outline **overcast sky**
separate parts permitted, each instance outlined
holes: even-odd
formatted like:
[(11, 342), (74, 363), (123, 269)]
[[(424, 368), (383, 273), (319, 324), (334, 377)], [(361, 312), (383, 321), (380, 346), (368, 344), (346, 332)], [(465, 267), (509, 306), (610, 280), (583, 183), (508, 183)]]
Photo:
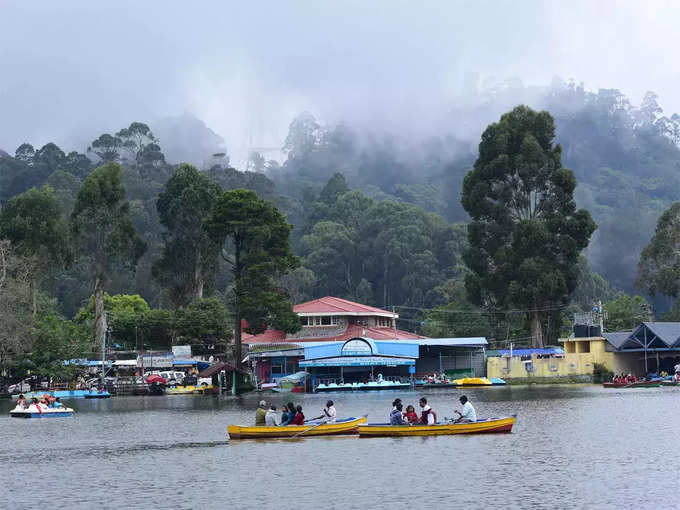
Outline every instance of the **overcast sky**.
[(217, 2), (155, 1), (0, 1), (0, 147), (11, 152), (24, 140), (38, 146), (49, 140), (80, 151), (95, 134), (120, 128), (134, 120), (149, 121), (190, 111), (225, 138), (229, 152), (238, 163), (249, 147), (281, 147), (290, 121), (299, 111), (308, 110), (327, 122), (425, 125), (458, 100), (466, 74), (477, 71), (482, 79), (518, 77), (526, 84), (548, 84), (554, 75), (585, 82), (586, 89), (619, 88), (637, 103), (647, 89), (656, 91), (666, 112), (680, 111), (678, 49), (680, 3), (656, 1), (441, 1), (251, 1)]

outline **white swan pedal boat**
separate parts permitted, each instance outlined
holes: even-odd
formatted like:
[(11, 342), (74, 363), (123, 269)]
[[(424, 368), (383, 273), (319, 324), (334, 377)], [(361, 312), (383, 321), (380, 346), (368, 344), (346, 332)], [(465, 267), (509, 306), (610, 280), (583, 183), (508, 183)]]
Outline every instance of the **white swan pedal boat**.
[(67, 407), (51, 408), (39, 407), (35, 405), (30, 405), (29, 407), (25, 408), (18, 406), (10, 411), (10, 416), (14, 418), (58, 418), (69, 417), (73, 415), (73, 409)]

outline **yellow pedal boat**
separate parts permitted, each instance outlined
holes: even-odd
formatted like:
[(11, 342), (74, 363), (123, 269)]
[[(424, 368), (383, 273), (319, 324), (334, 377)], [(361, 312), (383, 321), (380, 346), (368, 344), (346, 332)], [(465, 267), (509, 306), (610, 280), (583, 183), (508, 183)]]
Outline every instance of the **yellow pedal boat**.
[(492, 418), (469, 423), (438, 423), (434, 425), (410, 425), (369, 424), (358, 426), (360, 437), (391, 437), (414, 436), (425, 436), (486, 433), (506, 433), (511, 432), (516, 416), (500, 418)]
[(303, 437), (330, 435), (355, 434), (360, 424), (365, 424), (367, 420), (366, 416), (357, 418), (348, 418), (331, 423), (318, 424), (320, 422), (311, 422), (304, 425), (282, 426), (250, 426), (228, 425), (228, 434), (231, 439), (250, 439), (273, 438), (283, 438), (296, 436)]
[(492, 381), (487, 378), (481, 378), (474, 377), (470, 378), (462, 378), (453, 380), (453, 383), (457, 386), (489, 386), (493, 385)]
[(215, 387), (212, 385), (204, 385), (198, 386), (178, 386), (169, 388), (166, 390), (166, 394), (171, 395), (203, 394), (215, 392)]

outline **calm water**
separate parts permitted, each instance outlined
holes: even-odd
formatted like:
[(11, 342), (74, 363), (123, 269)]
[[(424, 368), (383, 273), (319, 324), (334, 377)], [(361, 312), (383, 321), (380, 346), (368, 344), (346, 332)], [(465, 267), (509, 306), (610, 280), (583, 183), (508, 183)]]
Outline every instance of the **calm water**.
[[(146, 509), (215, 508), (410, 508), (667, 508), (676, 507), (680, 486), (680, 425), (680, 388), (605, 390), (597, 386), (560, 386), (466, 389), (480, 417), (519, 414), (513, 433), (499, 435), (360, 439), (356, 437), (312, 438), (291, 440), (227, 441), (227, 423), (251, 424), (260, 395), (254, 394), (241, 398), (177, 396), (159, 397), (119, 397), (104, 401), (70, 400), (77, 414), (71, 419), (21, 420), (8, 418), (9, 402), (0, 402), (0, 465), (2, 469), (0, 508), (142, 508)], [(379, 393), (333, 395), (339, 416), (369, 414), (369, 421), (384, 421), (396, 396), (415, 404), (420, 392), (383, 392)], [(440, 417), (451, 416), (459, 391), (431, 390), (425, 393)], [(318, 415), (328, 395), (295, 395), (309, 416)], [(268, 395), (279, 407), (290, 395)]]

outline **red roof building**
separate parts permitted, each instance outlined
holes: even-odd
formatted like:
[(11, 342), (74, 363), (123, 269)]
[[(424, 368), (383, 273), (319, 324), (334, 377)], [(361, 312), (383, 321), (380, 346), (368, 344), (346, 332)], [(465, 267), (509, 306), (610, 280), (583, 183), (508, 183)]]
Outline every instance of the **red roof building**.
[(296, 343), (328, 341), (343, 341), (358, 337), (366, 337), (376, 340), (404, 340), (426, 338), (416, 334), (396, 329), (396, 320), (399, 314), (339, 298), (327, 296), (322, 298), (293, 306), (295, 312), (300, 316), (302, 323), (302, 329), (294, 334), (287, 334), (282, 331), (268, 329), (264, 333), (257, 335), (242, 334), (242, 340), (244, 344), (257, 344)]

